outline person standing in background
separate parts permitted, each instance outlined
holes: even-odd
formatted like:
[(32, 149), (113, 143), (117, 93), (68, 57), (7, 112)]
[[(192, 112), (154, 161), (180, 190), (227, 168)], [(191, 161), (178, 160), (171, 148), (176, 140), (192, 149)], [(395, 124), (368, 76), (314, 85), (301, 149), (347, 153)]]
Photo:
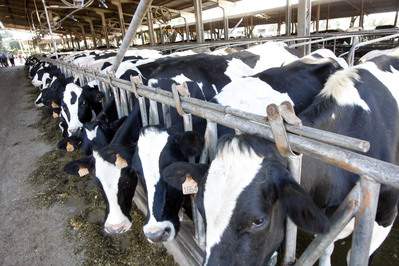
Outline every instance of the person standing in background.
[(15, 66), (15, 59), (13, 53), (10, 53), (9, 56), (9, 60), (12, 66)]
[(0, 55), (0, 63), (2, 67), (7, 67), (7, 58), (4, 52), (3, 51)]

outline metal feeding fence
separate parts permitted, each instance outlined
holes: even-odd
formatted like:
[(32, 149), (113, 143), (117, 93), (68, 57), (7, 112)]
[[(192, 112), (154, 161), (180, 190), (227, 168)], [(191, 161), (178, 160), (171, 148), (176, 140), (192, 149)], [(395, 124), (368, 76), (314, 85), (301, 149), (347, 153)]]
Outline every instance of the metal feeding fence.
[[(316, 158), (324, 162), (357, 174), (361, 177), (331, 218), (331, 227), (329, 233), (317, 235), (300, 257), (296, 259), (296, 246), (297, 228), (292, 222), (287, 221), (284, 264), (305, 265), (313, 265), (351, 219), (355, 217), (355, 227), (353, 232), (350, 265), (367, 265), (371, 238), (378, 200), (380, 185), (383, 184), (399, 188), (399, 166), (382, 161), (363, 155), (357, 152), (367, 152), (369, 148), (369, 142), (301, 125), (300, 121), (295, 115), (291, 106), (285, 103), (279, 106), (269, 105), (267, 109), (268, 118), (213, 103), (191, 98), (185, 86), (173, 86), (170, 91), (144, 86), (139, 77), (131, 77), (130, 81), (118, 79), (111, 74), (106, 75), (96, 71), (87, 70), (62, 61), (43, 58), (43, 60), (58, 66), (66, 76), (79, 77), (82, 86), (93, 80), (97, 80), (101, 91), (105, 94), (107, 100), (115, 98), (119, 118), (126, 115), (132, 110), (134, 97), (138, 99), (142, 118), (144, 125), (154, 125), (159, 124), (159, 112), (162, 112), (165, 127), (171, 127), (170, 108), (174, 108), (183, 117), (185, 130), (192, 130), (192, 115), (202, 118), (207, 120), (207, 130), (205, 136), (205, 148), (201, 158), (201, 163), (214, 158), (216, 150), (217, 136), (217, 123), (244, 133), (254, 134), (275, 142), (280, 153), (288, 159), (290, 169), (295, 179), (300, 183), (302, 154)], [(192, 195), (193, 215), (193, 222), (185, 217), (179, 233), (174, 241), (164, 244), (168, 249), (172, 250), (179, 263), (186, 265), (200, 265), (204, 254), (205, 238), (205, 230), (202, 218), (196, 208), (194, 200), (196, 195)], [(146, 210), (146, 197), (142, 187), (138, 187), (134, 201), (145, 214)], [(147, 114), (146, 101), (149, 101), (149, 111)], [(158, 111), (158, 103), (163, 107)], [(271, 265), (277, 261), (275, 256)], [(398, 38), (397, 34), (390, 38)]]

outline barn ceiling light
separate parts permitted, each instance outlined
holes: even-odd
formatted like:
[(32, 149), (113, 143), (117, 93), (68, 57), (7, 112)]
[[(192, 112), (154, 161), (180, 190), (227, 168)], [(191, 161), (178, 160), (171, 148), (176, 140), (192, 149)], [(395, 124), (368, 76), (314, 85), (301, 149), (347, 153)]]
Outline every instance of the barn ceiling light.
[(106, 4), (106, 0), (99, 0), (99, 4), (100, 8), (102, 5), (104, 8), (108, 8), (108, 5)]

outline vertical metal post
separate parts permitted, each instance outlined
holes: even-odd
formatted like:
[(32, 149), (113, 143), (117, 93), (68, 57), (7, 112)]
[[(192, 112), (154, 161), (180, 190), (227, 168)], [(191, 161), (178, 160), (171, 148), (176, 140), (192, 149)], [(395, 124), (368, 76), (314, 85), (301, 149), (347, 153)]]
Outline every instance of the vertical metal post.
[(88, 49), (87, 41), (86, 39), (86, 35), (84, 27), (84, 25), (80, 24), (81, 32), (82, 34), (85, 47), (85, 49)]
[(55, 55), (58, 60), (58, 56), (57, 45), (55, 39), (54, 39), (51, 25), (50, 20), (50, 16), (52, 20), (52, 15), (51, 11), (49, 12), (48, 13), (47, 7), (45, 1), (46, 0), (42, 0), (43, 5), (46, 16), (46, 18), (49, 30), (50, 37), (52, 42)]
[(68, 39), (68, 37), (69, 36), (65, 35), (65, 41), (67, 45), (68, 49), (71, 49)]
[(96, 49), (97, 47), (96, 35), (93, 23), (93, 20), (91, 19), (87, 19), (85, 20), (89, 23), (90, 27), (91, 34), (92, 38), (93, 45), (94, 47), (92, 48)]
[(158, 125), (159, 123), (158, 102), (157, 104), (157, 102), (153, 100), (149, 100), (150, 105), (149, 112), (149, 125)]
[(203, 43), (204, 41), (204, 32), (202, 16), (202, 0), (193, 0), (194, 2), (194, 6), (196, 22), (197, 43)]
[(159, 24), (159, 32), (160, 40), (161, 44), (165, 44), (164, 34), (163, 33), (162, 24)]
[[(287, 219), (286, 226), (285, 249), (284, 261), (284, 265), (288, 265), (296, 260), (296, 250), (297, 230), (297, 226), (290, 220), (292, 219)], [(301, 176), (302, 158), (302, 154), (298, 155), (293, 154), (288, 157), (289, 169), (293, 177), (296, 182), (300, 183)]]
[(330, 5), (328, 2), (327, 7), (327, 14), (326, 25), (326, 29), (325, 30), (327, 31), (329, 27), (329, 23), (330, 13)]
[(152, 0), (141, 0), (138, 5), (125, 36), (119, 49), (113, 65), (112, 70), (115, 72), (118, 68), (123, 59), (124, 56), (130, 45), (130, 43), (135, 36), (138, 28), (139, 27), (141, 23), (143, 18), (148, 10), (152, 2)]
[(289, 36), (291, 35), (291, 25), (292, 11), (291, 7), (290, 0), (287, 0), (286, 3), (286, 35)]
[[(284, 123), (283, 118), (291, 124), (298, 126), (302, 124), (299, 118), (296, 117), (294, 110), (291, 104), (287, 102), (283, 102), (279, 107), (277, 105), (273, 104), (267, 106), (267, 117), (269, 121), (277, 148), (280, 154), (288, 159), (288, 165), (292, 176), (296, 182), (300, 183), (302, 162), (302, 155), (294, 153), (291, 149), (287, 136)], [(286, 227), (285, 244), (285, 252), (283, 260), (283, 265), (289, 265), (296, 261), (296, 250), (297, 228), (295, 224), (287, 217)]]
[(124, 18), (122, 5), (121, 0), (116, 0), (118, 1), (112, 1), (113, 4), (117, 6), (118, 13), (120, 25), (122, 35), (122, 39), (125, 35), (126, 30), (125, 27), (125, 23)]
[(123, 112), (121, 108), (121, 102), (119, 92), (116, 87), (112, 86), (114, 85), (108, 85), (110, 86), (113, 93), (114, 98), (116, 105), (118, 115), (118, 119), (119, 118), (123, 117)]
[(135, 77), (131, 76), (130, 79), (132, 88), (136, 98), (138, 99), (139, 104), (143, 127), (148, 126), (148, 120), (147, 111), (146, 107), (145, 98), (141, 96), (137, 93), (137, 87), (143, 84), (140, 76)]
[(106, 47), (109, 48), (110, 46), (109, 44), (108, 31), (105, 17), (105, 13), (103, 12), (97, 12), (98, 15), (100, 15), (102, 23), (103, 33), (103, 35), (105, 39), (106, 43)]
[(122, 116), (124, 116), (129, 114), (128, 99), (127, 95), (127, 91), (122, 89), (117, 88), (118, 92), (119, 90), (120, 100)]
[(145, 43), (145, 37), (144, 32), (145, 31), (141, 30), (140, 35), (142, 43), (143, 46)]
[(172, 123), (171, 124), (170, 108), (168, 105), (164, 104), (162, 104), (162, 110), (164, 122), (166, 128), (170, 128)]
[(71, 32), (69, 33), (72, 46), (72, 49), (75, 50), (75, 46), (73, 36)]
[(321, 234), (316, 236), (314, 240), (313, 240), (295, 263), (296, 266), (314, 265), (318, 259), (322, 256), (328, 246), (332, 244), (338, 235), (353, 218), (358, 209), (359, 205), (361, 192), (360, 185), (360, 181), (358, 181), (350, 193), (346, 196), (345, 200), (341, 203), (330, 219), (331, 226), (329, 231), (325, 234)]
[[(298, 15), (297, 19), (298, 23), (297, 31), (298, 33), (298, 37), (307, 37), (310, 35), (311, 15), (311, 0), (299, 0), (298, 7)], [(305, 45), (307, 46), (301, 47), (301, 52), (305, 55), (309, 54), (310, 52), (310, 45)]]
[(360, 13), (361, 11), (359, 18), (359, 27), (363, 28), (364, 24), (364, 0), (361, 0), (361, 8)]
[(352, 242), (352, 246), (349, 265), (352, 266), (368, 265), (370, 247), (377, 208), (380, 188), (380, 184), (376, 183), (367, 177), (363, 175), (360, 181), (361, 189), (361, 200), (360, 204), (359, 209), (355, 217), (355, 228), (353, 233)]
[(79, 51), (81, 49), (80, 45), (80, 41), (78, 37), (77, 38), (75, 34), (75, 38), (77, 45)]
[(155, 34), (153, 26), (153, 18), (151, 8), (150, 8), (147, 13), (147, 17), (148, 31), (150, 42), (151, 45), (155, 45)]
[(316, 22), (316, 31), (318, 34), (319, 30), (320, 14), (321, 9), (321, 5), (319, 3), (317, 6)]
[[(178, 113), (182, 116), (184, 123), (184, 131), (193, 131), (192, 120), (192, 115), (184, 112), (181, 105), (180, 99), (179, 86), (185, 97), (190, 97), (189, 91), (186, 84), (176, 86), (174, 83), (172, 86), (172, 92), (174, 99), (176, 103), (176, 109)], [(195, 238), (200, 246), (204, 249), (205, 243), (205, 229), (202, 217), (198, 210), (196, 204), (195, 195), (191, 195), (192, 210), (194, 226), (195, 226)], [(196, 158), (190, 158), (189, 161), (194, 162)]]
[(189, 26), (187, 22), (187, 19), (185, 17), (181, 16), (182, 17), (184, 21), (185, 27), (186, 41), (189, 42), (190, 40), (190, 33)]
[(218, 6), (222, 9), (223, 13), (223, 18), (224, 34), (224, 39), (227, 41), (229, 38), (229, 19), (226, 13), (225, 8), (224, 8), (220, 6)]

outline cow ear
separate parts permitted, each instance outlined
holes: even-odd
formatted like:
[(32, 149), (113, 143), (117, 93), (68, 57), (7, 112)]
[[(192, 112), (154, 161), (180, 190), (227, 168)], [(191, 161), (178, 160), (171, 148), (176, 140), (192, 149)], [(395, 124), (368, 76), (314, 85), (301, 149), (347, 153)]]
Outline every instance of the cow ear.
[(288, 216), (297, 226), (310, 233), (317, 234), (322, 233), (326, 233), (329, 229), (329, 221), (327, 217), (324, 213), (314, 202), (308, 193), (306, 193), (300, 185), (292, 178), (288, 178), (279, 184), (278, 192), (278, 196)]
[(59, 141), (57, 145), (58, 149), (67, 151), (68, 152), (72, 152), (79, 149), (79, 147), (81, 143), (82, 142), (78, 139), (67, 137)]
[(82, 176), (88, 175), (88, 174), (93, 172), (95, 164), (95, 160), (94, 157), (90, 156), (78, 160), (72, 161), (68, 163), (64, 166), (64, 172), (65, 172), (71, 175)]
[(200, 155), (201, 155), (204, 145), (204, 137), (199, 134), (195, 132), (191, 131), (187, 131), (180, 136), (178, 140), (178, 144), (181, 151), (185, 158), (196, 157)]
[(161, 174), (161, 178), (167, 183), (171, 186), (179, 190), (182, 190), (182, 185), (185, 181), (187, 177), (192, 177), (196, 181), (198, 185), (202, 184), (209, 167), (209, 165), (205, 164), (197, 164), (185, 162), (177, 162), (170, 165), (163, 170)]

